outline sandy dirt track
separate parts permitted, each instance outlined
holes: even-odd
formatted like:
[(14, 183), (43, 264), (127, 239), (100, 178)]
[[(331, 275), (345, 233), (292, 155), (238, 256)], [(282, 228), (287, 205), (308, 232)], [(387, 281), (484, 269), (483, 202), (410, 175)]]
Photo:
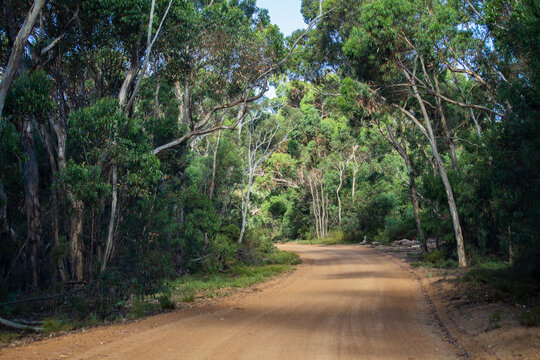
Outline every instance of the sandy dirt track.
[(58, 337), (19, 347), (1, 350), (0, 359), (251, 359), (257, 360), (270, 359), (452, 359), (459, 358), (457, 349), (445, 341), (429, 310), (418, 282), (395, 261), (376, 251), (358, 246), (315, 246), (286, 244), (279, 247), (299, 253), (303, 261), (294, 273), (258, 287), (258, 291), (244, 292), (225, 299), (151, 317), (141, 321), (96, 328), (89, 331)]

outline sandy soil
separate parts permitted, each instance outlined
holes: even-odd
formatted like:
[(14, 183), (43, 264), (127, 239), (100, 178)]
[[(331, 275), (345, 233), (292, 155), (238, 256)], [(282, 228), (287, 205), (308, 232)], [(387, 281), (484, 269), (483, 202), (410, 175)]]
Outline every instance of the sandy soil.
[(460, 358), (459, 347), (450, 343), (444, 329), (434, 314), (420, 282), (408, 268), (386, 254), (360, 246), (332, 246), (280, 245), (282, 249), (298, 252), (304, 262), (293, 273), (257, 287), (249, 292), (239, 293), (228, 298), (198, 305), (135, 322), (95, 328), (89, 331), (53, 338), (14, 348), (4, 348), (0, 354), (0, 359), (274, 359), (453, 359)]

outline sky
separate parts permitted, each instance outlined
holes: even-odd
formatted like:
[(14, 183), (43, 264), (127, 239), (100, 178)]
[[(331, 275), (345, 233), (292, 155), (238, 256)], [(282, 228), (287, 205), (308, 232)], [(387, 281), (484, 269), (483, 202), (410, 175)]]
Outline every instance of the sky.
[[(301, 6), (301, 0), (257, 0), (257, 6), (261, 8), (268, 9), (271, 18), (271, 22), (278, 25), (282, 33), (286, 36), (290, 35), (293, 31), (307, 27), (300, 12)], [(275, 87), (271, 86), (265, 95), (269, 98), (276, 98), (276, 91)]]
[(290, 35), (295, 30), (307, 27), (300, 12), (301, 4), (301, 0), (257, 0), (257, 7), (268, 9), (271, 18), (271, 22), (278, 25), (282, 33), (286, 36)]

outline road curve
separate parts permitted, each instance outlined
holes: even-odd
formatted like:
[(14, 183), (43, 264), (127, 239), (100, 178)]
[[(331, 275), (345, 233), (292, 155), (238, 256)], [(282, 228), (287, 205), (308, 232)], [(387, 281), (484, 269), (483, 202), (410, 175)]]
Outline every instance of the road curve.
[(376, 251), (359, 246), (315, 246), (288, 244), (279, 246), (285, 250), (296, 251), (304, 261), (294, 273), (258, 287), (257, 291), (243, 292), (226, 299), (148, 318), (141, 321), (96, 328), (88, 331), (50, 339), (19, 347), (3, 349), (0, 353), (0, 359), (233, 359), (263, 360), (268, 359), (455, 359), (459, 357), (457, 350), (444, 340), (430, 313), (418, 282), (394, 260)]

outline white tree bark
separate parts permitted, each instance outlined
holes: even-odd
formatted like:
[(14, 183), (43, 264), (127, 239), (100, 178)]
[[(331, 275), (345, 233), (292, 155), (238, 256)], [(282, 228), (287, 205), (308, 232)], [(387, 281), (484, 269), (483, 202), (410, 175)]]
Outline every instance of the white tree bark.
[(288, 139), (289, 131), (279, 140), (275, 142), (275, 138), (279, 131), (279, 123), (276, 127), (269, 130), (256, 130), (254, 125), (255, 121), (260, 118), (261, 114), (256, 114), (248, 119), (244, 125), (248, 125), (248, 140), (246, 164), (247, 187), (244, 192), (244, 179), (242, 185), (242, 220), (241, 231), (238, 240), (238, 244), (242, 243), (247, 225), (250, 201), (253, 183), (255, 176), (255, 172), (264, 161), (284, 142)]
[(15, 39), (5, 71), (0, 84), (0, 119), (2, 116), (3, 109), (8, 91), (14, 79), (21, 60), (24, 49), (28, 38), (34, 26), (36, 20), (39, 15), (46, 0), (34, 0), (33, 4), (28, 13)]
[(401, 106), (400, 110), (412, 120), (417, 126), (428, 140), (430, 144), (435, 161), (445, 188), (446, 193), (453, 224), (457, 246), (458, 258), (460, 267), (466, 267), (467, 265), (462, 231), (456, 204), (451, 184), (449, 180), (443, 163), (438, 150), (437, 141), (432, 127), (431, 120), (426, 109), (425, 104), (414, 81), (408, 73), (404, 71), (405, 75), (410, 82), (413, 93), (420, 107), (424, 119), (425, 127), (422, 124), (413, 114)]
[(110, 261), (113, 247), (115, 223), (118, 198), (118, 191), (117, 186), (118, 178), (118, 170), (116, 165), (113, 165), (112, 172), (112, 192), (111, 211), (108, 232), (105, 249), (101, 265), (101, 272), (105, 271), (109, 261)]

